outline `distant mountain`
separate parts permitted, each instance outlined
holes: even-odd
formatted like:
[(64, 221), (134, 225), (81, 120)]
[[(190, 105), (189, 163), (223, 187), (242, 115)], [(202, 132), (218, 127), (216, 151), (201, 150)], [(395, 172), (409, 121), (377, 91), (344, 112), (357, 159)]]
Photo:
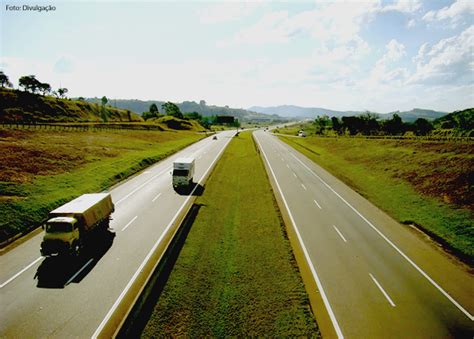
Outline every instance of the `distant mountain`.
[[(267, 114), (244, 109), (231, 108), (227, 106), (223, 107), (220, 106), (208, 105), (203, 101), (199, 103), (192, 101), (185, 101), (181, 103), (177, 103), (178, 106), (183, 113), (196, 112), (203, 116), (222, 115), (233, 116), (237, 118), (241, 121), (281, 121), (282, 117), (274, 114), (272, 115)], [(108, 104), (115, 107), (129, 110), (138, 114), (148, 111), (151, 104), (155, 103), (158, 107), (160, 113), (164, 113), (161, 106), (165, 101), (153, 100), (144, 101), (133, 99), (134, 100), (124, 99), (109, 99)], [(93, 103), (101, 103), (101, 98), (87, 98), (86, 101)]]
[[(282, 105), (284, 106), (269, 107), (251, 106), (248, 110), (266, 114), (276, 114), (282, 117), (293, 118), (314, 118), (319, 115), (319, 116), (326, 115), (330, 117), (337, 117), (359, 115), (367, 112), (361, 111), (338, 111), (324, 108), (314, 107), (311, 108), (307, 107), (302, 107), (290, 105)], [(391, 119), (394, 114), (398, 114), (404, 122), (410, 122), (414, 121), (418, 118), (424, 118), (428, 120), (433, 120), (448, 114), (445, 112), (415, 108), (409, 111), (404, 111), (402, 112), (398, 111), (387, 113), (382, 113), (370, 112), (378, 115), (382, 119)]]

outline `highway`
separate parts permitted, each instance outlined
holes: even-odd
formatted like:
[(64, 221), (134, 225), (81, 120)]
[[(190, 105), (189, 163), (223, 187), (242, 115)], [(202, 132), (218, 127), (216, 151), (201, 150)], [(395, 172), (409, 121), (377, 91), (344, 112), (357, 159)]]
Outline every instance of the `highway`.
[(329, 325), (318, 320), (323, 335), (351, 338), (381, 338), (400, 337), (419, 338), (474, 337), (474, 281), (469, 268), (451, 258), (419, 232), (399, 224), (342, 182), (270, 133), (259, 130), (253, 133), (281, 207), (287, 214), (310, 270), (327, 315)]
[(88, 249), (81, 259), (74, 263), (65, 262), (57, 258), (42, 258), (39, 253), (42, 233), (36, 235), (0, 256), (0, 298), (1, 302), (0, 321), (0, 337), (15, 338), (63, 338), (76, 337), (85, 338), (100, 336), (144, 268), (148, 260), (165, 239), (201, 187), (197, 185), (193, 195), (179, 195), (172, 189), (171, 181), (172, 161), (178, 157), (195, 157), (197, 166), (193, 181), (202, 184), (202, 180), (210, 171), (236, 131), (226, 131), (218, 134), (218, 139), (206, 138), (141, 172), (110, 190), (115, 207), (111, 223), (112, 232)]

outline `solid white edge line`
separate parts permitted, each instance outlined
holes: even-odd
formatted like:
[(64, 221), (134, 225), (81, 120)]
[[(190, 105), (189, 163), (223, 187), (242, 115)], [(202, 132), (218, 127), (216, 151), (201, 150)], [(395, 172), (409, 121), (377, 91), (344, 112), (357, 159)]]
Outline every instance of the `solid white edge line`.
[(260, 142), (255, 136), (255, 140), (256, 140), (262, 152), (274, 179), (278, 189), (282, 197), (285, 206), (295, 230), (299, 241), (302, 247), (304, 254), (317, 285), (324, 303), (334, 327), (336, 333), (339, 338), (344, 338), (343, 334), (339, 325), (332, 309), (330, 305), (327, 297), (313, 263), (305, 246), (302, 238), (300, 234), (295, 221), (282, 191), (272, 167), (271, 166), (265, 152), (261, 146)]
[(305, 190), (307, 190), (307, 189), (304, 184), (301, 183), (302, 188)]
[(320, 177), (315, 173), (305, 164), (291, 152), (289, 150), (289, 153), (317, 178), (359, 216), (375, 231), (406, 260), (439, 291), (453, 304), (462, 312), (472, 321), (474, 321), (474, 317), (465, 309), (441, 287), (425, 272), (417, 265), (402, 251), (375, 226), (356, 209), (340, 195), (328, 184)]
[(347, 243), (347, 241), (340, 231), (339, 230), (334, 224), (333, 226), (334, 228), (339, 235), (342, 239), (343, 241)]
[(78, 271), (68, 280), (64, 286), (68, 285), (71, 281), (72, 281), (87, 267), (94, 259), (92, 258)]
[(20, 275), (30, 268), (40, 260), (43, 258), (40, 256), (27, 266), (10, 278), (6, 281), (4, 283), (0, 284), (0, 288), (2, 288), (18, 277)]
[(318, 202), (314, 199), (315, 200), (313, 200), (315, 204), (320, 208), (318, 209), (322, 209), (322, 208)]
[(155, 196), (152, 200), (152, 202), (156, 202), (154, 201), (160, 197), (162, 193), (161, 192)]
[[(198, 185), (195, 185), (194, 189), (193, 189), (188, 197), (179, 209), (158, 239), (138, 268), (126, 286), (100, 324), (92, 336), (93, 339), (97, 338), (116, 309), (144, 267), (161, 242), (164, 237), (168, 232), (171, 227), (183, 209), (191, 198)], [(229, 138), (229, 139), (217, 156), (203, 175), (198, 182), (199, 185), (202, 179), (204, 178), (232, 139), (233, 138)]]
[(121, 231), (125, 231), (137, 218), (139, 216), (135, 216), (129, 223), (128, 222), (124, 228), (123, 227)]
[(380, 290), (391, 305), (393, 307), (397, 306), (395, 304), (392, 300), (379, 283), (371, 273), (369, 273), (370, 276), (379, 289)]

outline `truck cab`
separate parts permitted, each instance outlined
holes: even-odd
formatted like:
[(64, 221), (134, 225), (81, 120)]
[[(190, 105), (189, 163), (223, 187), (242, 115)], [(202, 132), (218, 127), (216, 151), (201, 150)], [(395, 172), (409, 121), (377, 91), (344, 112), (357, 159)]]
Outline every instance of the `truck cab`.
[(172, 182), (174, 189), (176, 189), (188, 187), (192, 184), (193, 180), (195, 164), (195, 160), (192, 158), (179, 158), (173, 163)]
[(76, 246), (79, 246), (79, 241), (80, 237), (79, 230), (76, 219), (71, 217), (56, 217), (47, 221), (43, 226), (45, 231), (42, 244), (41, 242), (41, 253), (43, 256), (47, 256), (55, 254), (70, 254), (69, 252), (76, 250)]

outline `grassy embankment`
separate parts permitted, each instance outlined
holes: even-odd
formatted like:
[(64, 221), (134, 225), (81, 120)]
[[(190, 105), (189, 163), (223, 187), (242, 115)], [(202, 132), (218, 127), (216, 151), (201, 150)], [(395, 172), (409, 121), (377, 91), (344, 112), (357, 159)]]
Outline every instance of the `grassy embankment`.
[(250, 133), (242, 133), (231, 142), (208, 181), (203, 195), (197, 198), (196, 203), (201, 206), (174, 268), (142, 335), (146, 337), (167, 336), (211, 336), (215, 337), (232, 336), (318, 336), (318, 330), (310, 310), (309, 301), (287, 238), (262, 162), (255, 149)]
[(0, 242), (20, 233), (26, 232), (43, 220), (49, 211), (74, 197), (87, 192), (97, 192), (105, 189), (132, 174), (202, 138), (196, 131), (132, 131), (128, 130), (76, 132), (33, 130), (0, 130), (0, 151), (2, 158), (0, 165)]
[(474, 149), (472, 143), (427, 142), (403, 140), (373, 140), (346, 138), (326, 138), (310, 136), (305, 138), (281, 137), (281, 139), (341, 179), (401, 223), (416, 225), (453, 251), (472, 265), (474, 254), (474, 204), (473, 187)]

